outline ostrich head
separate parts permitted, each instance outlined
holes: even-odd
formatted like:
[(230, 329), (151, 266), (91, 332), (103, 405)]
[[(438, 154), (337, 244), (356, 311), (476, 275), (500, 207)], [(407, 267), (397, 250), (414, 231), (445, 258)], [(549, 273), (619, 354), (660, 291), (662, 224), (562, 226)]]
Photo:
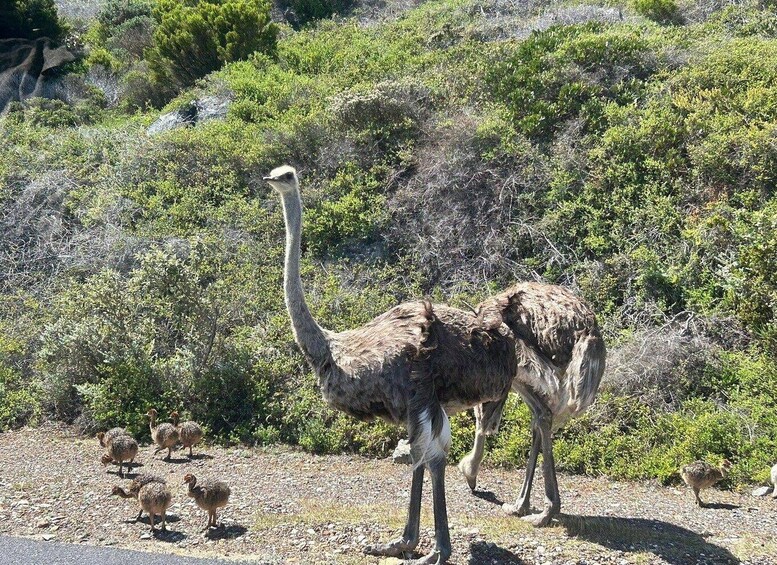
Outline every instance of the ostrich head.
[(153, 408), (149, 409), (146, 415), (150, 418), (156, 418), (158, 414), (157, 410)]
[(294, 168), (285, 164), (284, 166), (278, 167), (272, 170), (269, 176), (263, 177), (263, 180), (267, 181), (273, 188), (281, 194), (285, 194), (300, 190), (299, 189), (298, 180), (296, 172)]
[(189, 473), (187, 473), (184, 477), (183, 483), (188, 483), (190, 488), (193, 488), (196, 484), (196, 478), (193, 474)]
[(178, 412), (174, 410), (170, 413), (170, 415), (169, 416), (174, 423), (177, 423), (180, 417)]
[(103, 445), (105, 434), (105, 432), (98, 432), (95, 437), (97, 438), (101, 445)]
[(102, 465), (105, 466), (112, 462), (113, 458), (108, 453), (102, 455), (101, 460)]

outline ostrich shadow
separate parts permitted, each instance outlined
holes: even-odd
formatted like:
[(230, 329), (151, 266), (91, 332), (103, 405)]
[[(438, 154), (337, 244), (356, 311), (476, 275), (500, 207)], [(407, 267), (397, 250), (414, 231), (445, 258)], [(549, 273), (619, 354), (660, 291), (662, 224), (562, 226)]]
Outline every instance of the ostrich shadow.
[(493, 543), (479, 541), (470, 543), (470, 556), (468, 561), (468, 565), (478, 565), (496, 563), (507, 565), (528, 565), (530, 562), (524, 560), (514, 553)]
[(501, 506), (504, 504), (504, 501), (497, 497), (493, 491), (476, 489), (477, 490), (472, 491), (472, 495), (478, 498), (496, 505)]
[(170, 530), (162, 530), (157, 528), (151, 535), (156, 539), (168, 543), (176, 543), (181, 541), (187, 537), (183, 532), (176, 531)]
[(209, 539), (233, 539), (241, 536), (247, 532), (247, 528), (238, 524), (232, 524), (228, 526), (223, 526), (208, 530), (204, 535)]
[(211, 460), (215, 457), (211, 455), (206, 453), (196, 453), (189, 457), (190, 460)]
[(686, 528), (673, 524), (654, 519), (572, 515), (563, 514), (557, 517), (559, 522), (569, 536), (585, 540), (609, 548), (626, 552), (644, 552), (651, 553), (662, 559), (667, 563), (675, 565), (685, 565), (694, 561), (694, 557), (703, 554), (705, 563), (720, 563), (739, 564), (740, 560), (727, 549), (707, 542), (703, 535)]
[(163, 462), (177, 465), (191, 462), (188, 457), (172, 457), (168, 458), (162, 458), (158, 460)]
[(707, 509), (729, 510), (733, 510), (741, 508), (741, 506), (736, 504), (724, 503), (704, 503), (702, 508)]
[[(150, 526), (150, 519), (144, 511), (144, 515), (138, 519), (133, 518), (126, 520), (126, 523), (142, 523)], [(180, 521), (180, 516), (173, 514), (166, 514), (166, 522), (175, 523)], [(161, 518), (157, 515), (155, 515), (155, 525), (158, 526), (161, 522)]]

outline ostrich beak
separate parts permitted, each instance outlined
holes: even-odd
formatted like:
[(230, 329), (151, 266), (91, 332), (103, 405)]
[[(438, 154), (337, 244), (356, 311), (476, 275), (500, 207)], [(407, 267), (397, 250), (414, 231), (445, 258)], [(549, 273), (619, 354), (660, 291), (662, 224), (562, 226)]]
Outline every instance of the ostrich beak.
[(269, 176), (264, 176), (263, 179), (265, 181), (270, 181), (277, 180), (277, 177)]

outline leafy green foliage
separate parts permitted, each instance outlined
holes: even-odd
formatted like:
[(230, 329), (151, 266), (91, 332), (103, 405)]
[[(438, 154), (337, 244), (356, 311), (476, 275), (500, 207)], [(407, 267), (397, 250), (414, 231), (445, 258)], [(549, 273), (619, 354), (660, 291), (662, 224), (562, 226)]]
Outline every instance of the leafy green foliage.
[(512, 113), (518, 129), (527, 135), (542, 140), (547, 140), (561, 123), (574, 117), (580, 117), (588, 128), (596, 130), (602, 126), (604, 104), (609, 100), (625, 103), (639, 96), (644, 81), (656, 68), (649, 51), (649, 44), (641, 35), (640, 30), (624, 26), (612, 28), (595, 23), (576, 26), (560, 26), (532, 34), (489, 73), (488, 81), (498, 99), (502, 99)]
[(330, 17), (335, 14), (342, 14), (353, 5), (353, 0), (286, 0), (282, 3), (292, 10), (298, 24), (302, 25), (312, 21)]
[(228, 0), (213, 3), (204, 1), (193, 3), (182, 3), (171, 0), (162, 0), (155, 5), (154, 16), (158, 23), (153, 35), (153, 46), (146, 56), (159, 82), (169, 79), (182, 88), (193, 84), (196, 80), (221, 67), (224, 63), (245, 59), (255, 52), (271, 54), (275, 51), (278, 29), (270, 20), (269, 3), (264, 0)]
[(667, 24), (672, 23), (679, 23), (681, 19), (677, 3), (673, 0), (633, 0), (633, 7), (638, 13), (646, 17), (659, 23)]
[(41, 37), (48, 37), (56, 41), (62, 38), (66, 32), (67, 28), (58, 18), (56, 5), (54, 0), (4, 0), (0, 6), (0, 39), (11, 38), (22, 38), (33, 39)]

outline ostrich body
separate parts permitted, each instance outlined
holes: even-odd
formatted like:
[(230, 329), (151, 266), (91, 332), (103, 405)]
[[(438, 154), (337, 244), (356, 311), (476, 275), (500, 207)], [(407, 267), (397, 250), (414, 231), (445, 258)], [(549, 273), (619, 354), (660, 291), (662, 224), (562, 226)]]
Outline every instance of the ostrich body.
[[(141, 488), (147, 484), (154, 482), (166, 484), (166, 480), (158, 476), (144, 473), (139, 475), (133, 479), (125, 494), (127, 494), (131, 497), (137, 498)], [(143, 512), (142, 506), (135, 520), (140, 520)], [(116, 492), (116, 486), (113, 493), (122, 496), (120, 493)]]
[(362, 420), (369, 421), (379, 418), (408, 428), (413, 470), (408, 518), (402, 537), (389, 543), (365, 547), (365, 553), (398, 557), (414, 550), (419, 540), (421, 494), (424, 470), (428, 469), (431, 476), (436, 543), (435, 550), (414, 563), (444, 563), (451, 554), (444, 486), (445, 460), (450, 444), (450, 427), (447, 414), (483, 403), (489, 406), (503, 406), (517, 368), (514, 354), (516, 347), (511, 331), (504, 324), (483, 330), (475, 315), (445, 306), (419, 302), (400, 304), (359, 328), (341, 332), (332, 332), (318, 326), (306, 305), (299, 270), (301, 219), (301, 204), (297, 176), (293, 168), (285, 166), (275, 169), (266, 179), (281, 196), (286, 226), (286, 246), (284, 280), (285, 299), (296, 341), (317, 376), (323, 397), (329, 405)]
[[(544, 526), (561, 510), (552, 447), (552, 433), (572, 417), (579, 415), (593, 403), (605, 366), (606, 351), (594, 314), (582, 300), (563, 287), (536, 283), (520, 283), (507, 290), (482, 302), (476, 310), (482, 326), (488, 328), (506, 324), (512, 331), (516, 339), (517, 370), (512, 387), (526, 402), (532, 414), (532, 444), (522, 488), (516, 503), (503, 505), (507, 513), (523, 516), (529, 514), (531, 490), (538, 454), (543, 453), (543, 475), (545, 486), (545, 509), (540, 515), (527, 518), (537, 526)], [(483, 457), (485, 437), (497, 433), (502, 408), (485, 406), (475, 408), (476, 434), (472, 451), (462, 459), (459, 466), (471, 489), (475, 489), (478, 470)]]
[(169, 452), (164, 459), (168, 461), (171, 457), (172, 449), (178, 442), (178, 431), (175, 426), (169, 423), (163, 423), (156, 426), (156, 419), (158, 412), (152, 407), (147, 414), (150, 420), (149, 425), (150, 432), (153, 440), (158, 446), (154, 453), (155, 455), (166, 448)]
[(205, 528), (206, 531), (211, 527), (217, 527), (216, 514), (218, 508), (224, 507), (228, 502), (231, 492), (230, 488), (225, 482), (206, 479), (199, 481), (194, 474), (187, 473), (184, 478), (184, 483), (188, 483), (188, 495), (194, 499), (197, 505), (208, 513), (208, 522)]
[(115, 438), (120, 436), (129, 435), (124, 428), (116, 427), (111, 429), (106, 432), (98, 432), (95, 437), (97, 438), (99, 442), (102, 447), (107, 447), (113, 440)]
[(114, 437), (107, 445), (107, 452), (102, 456), (101, 461), (104, 466), (111, 462), (115, 462), (119, 464), (119, 475), (123, 477), (123, 465), (126, 460), (128, 472), (132, 463), (137, 455), (138, 449), (138, 445), (133, 437), (126, 435)]
[(694, 493), (696, 504), (700, 507), (705, 507), (705, 505), (701, 500), (699, 494), (701, 490), (708, 488), (712, 486), (727, 476), (729, 470), (732, 464), (729, 460), (725, 459), (719, 468), (715, 467), (704, 461), (699, 460), (681, 468), (681, 476), (686, 484), (691, 487)]
[(193, 458), (192, 446), (197, 444), (203, 438), (203, 431), (199, 424), (193, 421), (186, 421), (179, 424), (179, 415), (177, 411), (173, 411), (170, 415), (173, 426), (177, 429), (180, 442), (184, 448), (189, 447), (189, 459)]
[(144, 510), (148, 513), (152, 532), (155, 531), (154, 517), (158, 514), (161, 518), (161, 529), (166, 531), (166, 512), (172, 502), (172, 494), (166, 483), (162, 480), (151, 480), (133, 490), (132, 485), (127, 492), (117, 486), (113, 487), (112, 494), (117, 495), (123, 498), (137, 498), (141, 511), (138, 516), (138, 520)]

